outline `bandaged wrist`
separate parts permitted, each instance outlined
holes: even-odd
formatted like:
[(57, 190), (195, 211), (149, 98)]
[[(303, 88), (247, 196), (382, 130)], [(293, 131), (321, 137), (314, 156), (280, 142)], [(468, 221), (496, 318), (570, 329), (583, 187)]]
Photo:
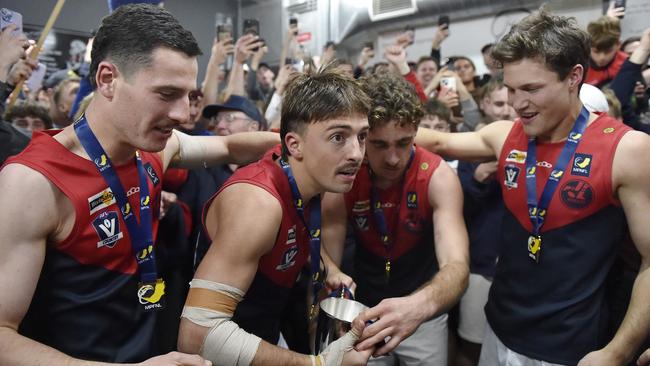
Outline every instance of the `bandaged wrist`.
[(318, 360), (320, 357), (323, 366), (341, 366), (345, 353), (351, 350), (359, 337), (351, 331), (348, 331), (344, 336), (340, 338), (333, 342), (320, 353), (316, 358)]
[(192, 168), (207, 167), (207, 148), (201, 138), (195, 138), (177, 130), (173, 130), (174, 135), (177, 137), (179, 144), (179, 162), (175, 165), (187, 168)]
[(243, 297), (243, 291), (228, 285), (200, 279), (194, 279), (190, 284), (190, 290), (181, 316), (196, 324), (210, 329), (204, 340), (200, 351), (200, 355), (218, 365), (249, 365), (253, 359), (261, 342), (260, 338), (241, 329), (231, 318), (238, 303)]

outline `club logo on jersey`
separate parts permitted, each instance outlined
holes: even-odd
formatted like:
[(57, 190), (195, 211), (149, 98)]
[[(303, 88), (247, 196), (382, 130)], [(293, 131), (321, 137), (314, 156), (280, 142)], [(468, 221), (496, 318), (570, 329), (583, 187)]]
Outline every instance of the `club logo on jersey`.
[(369, 229), (368, 220), (368, 215), (357, 215), (353, 218), (359, 230), (366, 231)]
[(129, 189), (126, 194), (128, 198), (129, 197), (132, 195), (140, 192), (140, 187), (134, 186)]
[(91, 215), (111, 205), (116, 203), (115, 197), (110, 188), (106, 188), (100, 192), (88, 198), (88, 202), (90, 213)]
[(422, 162), (420, 166), (421, 170), (425, 171), (428, 170), (429, 166), (430, 165), (426, 162)]
[(100, 157), (95, 159), (94, 162), (97, 167), (98, 167), (100, 172), (102, 172), (106, 169), (110, 167), (107, 156), (104, 154), (103, 153)]
[(552, 164), (546, 161), (540, 161), (536, 163), (537, 168), (538, 167), (547, 168), (552, 168)]
[(160, 180), (155, 170), (152, 166), (151, 163), (147, 163), (143, 165), (153, 185), (156, 186), (159, 184)]
[(603, 133), (605, 134), (609, 134), (614, 132), (615, 130), (615, 128), (611, 127), (606, 127), (608, 128), (603, 129)]
[(288, 229), (287, 234), (287, 239), (286, 244), (288, 245), (297, 243), (296, 242), (296, 225), (293, 225), (292, 227)]
[(117, 241), (123, 238), (123, 233), (120, 231), (118, 214), (114, 211), (108, 211), (100, 214), (92, 223), (93, 226), (96, 232), (99, 237), (99, 241), (97, 243), (97, 248), (105, 247), (112, 248), (114, 247)]
[(418, 205), (418, 200), (416, 192), (408, 192), (407, 195), (407, 207), (410, 209), (416, 209)]
[(526, 158), (527, 156), (527, 152), (514, 149), (512, 150), (511, 150), (507, 156), (505, 161), (507, 162), (511, 162), (521, 164), (525, 163)]
[(562, 186), (561, 195), (562, 201), (569, 207), (575, 209), (581, 209), (587, 207), (593, 200), (595, 195), (591, 186), (586, 181), (580, 180), (571, 180)]
[(505, 177), (504, 184), (507, 188), (511, 189), (515, 189), (518, 188), (518, 182), (517, 182), (520, 172), (520, 168), (513, 165), (507, 165), (505, 168)]
[(589, 177), (592, 163), (592, 155), (586, 154), (575, 154), (572, 167), (571, 174), (580, 176)]
[(406, 230), (412, 233), (418, 234), (422, 233), (425, 227), (425, 223), (424, 220), (419, 219), (416, 213), (414, 211), (413, 213), (409, 215), (405, 221), (405, 226)]
[(277, 266), (276, 265), (276, 270), (283, 271), (285, 271), (290, 268), (294, 266), (296, 262), (295, 259), (298, 253), (298, 246), (296, 245), (297, 246), (293, 246), (286, 250), (282, 256), (282, 263)]
[(352, 210), (354, 212), (364, 212), (370, 210), (370, 202), (369, 200), (365, 200), (363, 201), (358, 201), (354, 202)]

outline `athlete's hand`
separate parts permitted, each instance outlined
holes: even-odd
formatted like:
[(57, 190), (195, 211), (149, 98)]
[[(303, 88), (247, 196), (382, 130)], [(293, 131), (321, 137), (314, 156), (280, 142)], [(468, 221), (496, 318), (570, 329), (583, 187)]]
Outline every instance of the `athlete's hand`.
[(373, 349), (362, 351), (358, 351), (353, 348), (365, 326), (364, 322), (358, 319), (355, 319), (352, 324), (352, 329), (343, 336), (330, 344), (320, 354), (316, 356), (320, 360), (320, 364), (326, 366), (339, 366), (343, 365), (348, 366), (366, 365)]
[(212, 362), (204, 359), (198, 355), (193, 355), (177, 352), (170, 352), (170, 353), (163, 355), (151, 358), (137, 365), (140, 366), (211, 366)]
[(578, 364), (578, 366), (600, 366), (621, 365), (625, 365), (625, 361), (619, 356), (609, 351), (606, 347), (597, 351), (592, 352), (583, 357)]
[[(384, 299), (378, 305), (359, 314), (357, 319), (366, 322), (377, 319), (374, 323), (369, 325), (365, 328), (361, 337), (361, 341), (355, 348), (360, 351), (366, 350), (370, 349), (381, 342), (386, 340), (386, 345), (381, 346), (374, 354), (376, 356), (381, 356), (393, 350), (402, 341), (414, 333), (421, 323), (426, 320), (427, 316), (425, 312), (412, 295), (403, 297)], [(385, 339), (389, 336), (390, 340)]]
[(330, 268), (332, 272), (328, 273), (325, 280), (325, 284), (329, 291), (333, 291), (340, 288), (344, 286), (348, 288), (353, 295), (356, 290), (356, 284), (352, 278), (341, 271), (337, 269), (333, 270)]

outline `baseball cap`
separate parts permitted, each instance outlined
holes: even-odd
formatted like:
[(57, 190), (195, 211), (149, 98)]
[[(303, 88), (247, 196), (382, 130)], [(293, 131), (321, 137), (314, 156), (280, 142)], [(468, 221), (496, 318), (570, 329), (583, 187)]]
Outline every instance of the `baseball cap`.
[(231, 110), (240, 111), (247, 115), (247, 116), (260, 124), (260, 130), (267, 130), (267, 122), (254, 103), (247, 98), (233, 94), (224, 104), (215, 104), (206, 106), (202, 112), (203, 117), (209, 119), (216, 115), (221, 111), (226, 110)]

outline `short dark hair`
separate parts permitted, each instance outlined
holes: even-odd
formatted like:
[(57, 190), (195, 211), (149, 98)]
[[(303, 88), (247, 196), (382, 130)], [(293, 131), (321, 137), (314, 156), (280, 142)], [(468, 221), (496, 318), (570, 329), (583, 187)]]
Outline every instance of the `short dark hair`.
[(97, 87), (95, 78), (99, 63), (105, 60), (109, 60), (117, 65), (123, 73), (129, 74), (139, 68), (150, 64), (153, 51), (160, 47), (164, 47), (182, 52), (191, 58), (200, 55), (201, 51), (192, 33), (184, 28), (175, 17), (165, 10), (157, 6), (146, 4), (129, 4), (121, 6), (111, 14), (102, 19), (102, 23), (94, 39), (91, 55), (90, 78), (93, 88)]
[(390, 73), (385, 73), (362, 78), (362, 84), (364, 90), (371, 100), (371, 107), (368, 118), (370, 129), (395, 121), (401, 126), (411, 126), (417, 129), (423, 114), (421, 102), (412, 84), (406, 81), (403, 77)]
[(367, 116), (370, 106), (370, 101), (358, 81), (342, 72), (338, 67), (338, 62), (331, 62), (317, 70), (300, 74), (290, 81), (287, 87), (282, 101), (280, 134), (282, 142), (282, 151), (285, 158), (289, 155), (284, 139), (289, 132), (302, 133), (307, 125), (343, 117), (356, 116)]
[(484, 54), (487, 52), (490, 52), (492, 48), (494, 45), (493, 43), (489, 43), (485, 45), (481, 48), (481, 53)]
[(478, 96), (478, 100), (479, 102), (486, 98), (487, 97), (489, 97), (491, 93), (497, 90), (500, 90), (505, 87), (504, 83), (503, 82), (500, 78), (491, 78), (490, 81), (481, 87)]
[(421, 64), (429, 61), (433, 61), (436, 65), (436, 68), (440, 67), (439, 66), (437, 61), (433, 58), (429, 56), (423, 56), (419, 58), (416, 64), (416, 70), (419, 69), (419, 68)]
[(34, 102), (28, 101), (20, 101), (13, 106), (7, 109), (5, 113), (4, 118), (7, 122), (12, 123), (14, 119), (19, 118), (31, 117), (40, 119), (44, 122), (46, 130), (52, 128), (52, 121), (47, 109), (43, 106)]
[(512, 27), (508, 33), (493, 47), (491, 54), (498, 67), (503, 67), (503, 64), (515, 62), (527, 58), (542, 60), (552, 70), (558, 74), (560, 80), (564, 80), (575, 65), (582, 65), (586, 73), (590, 51), (590, 42), (589, 35), (578, 26), (575, 18), (554, 15), (542, 8), (534, 13), (526, 17)]
[(423, 113), (424, 113), (423, 117), (429, 116), (432, 117), (437, 117), (441, 120), (448, 122), (452, 121), (451, 120), (451, 111), (447, 105), (435, 98), (431, 98), (423, 106)]
[(474, 71), (475, 69), (476, 71), (476, 67), (473, 61), (469, 58), (465, 56), (454, 56), (449, 58), (451, 63), (453, 64), (458, 61), (460, 60), (464, 60), (470, 63)]

